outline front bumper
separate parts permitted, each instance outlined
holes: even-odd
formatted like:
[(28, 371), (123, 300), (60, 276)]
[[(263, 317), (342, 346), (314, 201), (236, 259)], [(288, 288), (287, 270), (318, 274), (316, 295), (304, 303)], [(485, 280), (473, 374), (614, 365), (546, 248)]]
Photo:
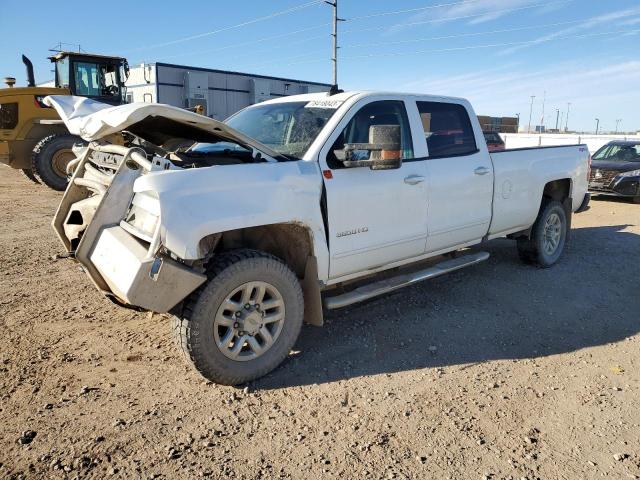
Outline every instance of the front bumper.
[(612, 180), (610, 184), (605, 185), (590, 183), (589, 186), (589, 192), (593, 195), (607, 195), (621, 197), (633, 197), (640, 196), (640, 176), (632, 176), (628, 177), (623, 177)]
[[(92, 281), (103, 294), (123, 304), (161, 313), (166, 313), (206, 280), (206, 276), (160, 253), (159, 227), (152, 242), (145, 242), (123, 229), (120, 224), (131, 202), (134, 182), (144, 172), (152, 168), (152, 164), (137, 151), (113, 145), (103, 146), (91, 145), (78, 161), (75, 171), (53, 221), (53, 226), (65, 247), (85, 269)], [(120, 158), (112, 166), (92, 160), (91, 150), (114, 155)], [(106, 174), (103, 169), (115, 170), (115, 174)]]
[(90, 260), (108, 286), (110, 291), (123, 303), (149, 310), (163, 313), (167, 312), (206, 280), (206, 276), (196, 272), (165, 256), (157, 255), (152, 257), (148, 257), (148, 245), (144, 244), (118, 225), (103, 229), (90, 256)]

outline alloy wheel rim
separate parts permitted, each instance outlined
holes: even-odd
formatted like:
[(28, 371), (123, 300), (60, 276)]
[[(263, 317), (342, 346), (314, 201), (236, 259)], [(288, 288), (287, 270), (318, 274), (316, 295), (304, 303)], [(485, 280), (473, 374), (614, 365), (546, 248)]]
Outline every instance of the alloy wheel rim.
[(547, 255), (553, 255), (559, 247), (562, 235), (562, 223), (558, 214), (554, 213), (548, 216), (545, 222), (543, 234), (543, 249)]
[(249, 361), (264, 355), (274, 344), (281, 333), (284, 325), (285, 311), (284, 300), (277, 288), (267, 282), (253, 281), (241, 285), (230, 292), (219, 307), (214, 318), (214, 339), (218, 348), (226, 357), (236, 361)]

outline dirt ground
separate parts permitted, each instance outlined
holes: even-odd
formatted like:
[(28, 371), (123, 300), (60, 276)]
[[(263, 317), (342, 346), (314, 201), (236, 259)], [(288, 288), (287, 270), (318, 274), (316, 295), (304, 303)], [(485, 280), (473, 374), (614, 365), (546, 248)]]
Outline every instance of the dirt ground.
[(328, 315), (325, 328), (305, 327), (298, 345), (288, 361), (267, 377), (240, 388), (221, 387), (202, 380), (183, 360), (170, 340), (168, 316), (138, 314), (115, 306), (100, 296), (76, 263), (55, 256), (63, 251), (49, 224), (61, 194), (30, 184), (15, 171), (0, 166), (0, 478), (184, 478), (201, 477), (264, 478), (372, 478), (521, 479), (640, 478), (640, 206), (613, 200), (594, 200), (589, 212), (574, 216), (573, 240), (561, 263), (545, 271), (520, 264), (513, 243), (502, 239), (486, 245), (492, 259), (478, 266)]

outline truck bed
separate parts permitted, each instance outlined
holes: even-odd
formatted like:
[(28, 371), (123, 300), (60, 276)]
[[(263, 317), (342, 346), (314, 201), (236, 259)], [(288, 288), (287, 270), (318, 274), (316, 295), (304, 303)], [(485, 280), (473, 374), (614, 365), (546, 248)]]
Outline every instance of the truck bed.
[(535, 220), (539, 209), (544, 187), (550, 182), (559, 180), (569, 182), (572, 201), (572, 211), (576, 211), (580, 206), (587, 192), (589, 161), (589, 153), (587, 145), (576, 145), (545, 147), (521, 148), (490, 153), (494, 169), (494, 184), (493, 213), (489, 234), (490, 238), (504, 235), (528, 228)]

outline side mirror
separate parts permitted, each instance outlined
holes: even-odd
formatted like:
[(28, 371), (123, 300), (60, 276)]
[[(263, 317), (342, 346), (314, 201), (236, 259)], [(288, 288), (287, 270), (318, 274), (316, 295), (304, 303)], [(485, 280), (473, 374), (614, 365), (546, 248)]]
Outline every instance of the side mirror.
[(348, 168), (368, 167), (372, 170), (379, 170), (398, 169), (402, 164), (401, 137), (399, 125), (374, 125), (369, 127), (369, 143), (363, 144), (345, 144), (343, 165)]

